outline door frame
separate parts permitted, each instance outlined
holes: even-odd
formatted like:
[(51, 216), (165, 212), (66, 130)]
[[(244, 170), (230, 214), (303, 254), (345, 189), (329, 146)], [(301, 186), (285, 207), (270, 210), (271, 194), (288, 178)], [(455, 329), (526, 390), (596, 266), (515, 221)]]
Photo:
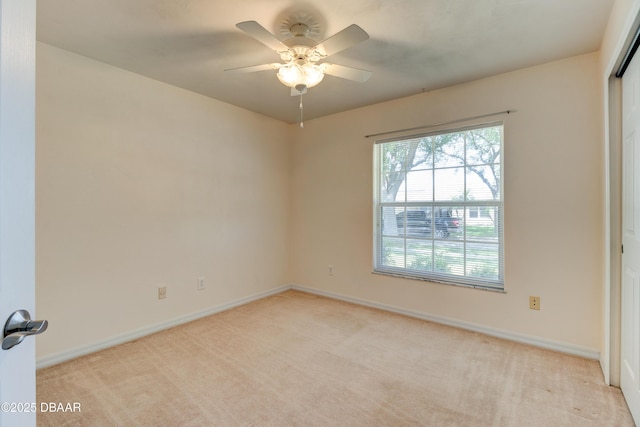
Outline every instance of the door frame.
[(617, 41), (610, 61), (606, 66), (602, 81), (603, 93), (604, 179), (604, 247), (605, 263), (604, 267), (603, 346), (600, 361), (606, 385), (620, 386), (621, 332), (621, 303), (622, 275), (621, 271), (622, 249), (622, 81), (615, 75), (627, 52), (640, 25), (640, 3), (636, 2), (631, 7), (623, 26), (622, 34)]

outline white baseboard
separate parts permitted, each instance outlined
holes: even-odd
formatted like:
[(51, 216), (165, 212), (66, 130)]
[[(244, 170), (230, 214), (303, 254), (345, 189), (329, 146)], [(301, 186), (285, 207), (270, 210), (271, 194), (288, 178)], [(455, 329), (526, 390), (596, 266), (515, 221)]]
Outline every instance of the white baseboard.
[(476, 332), (521, 343), (596, 360), (600, 360), (600, 351), (588, 348), (492, 328), (472, 323), (400, 308), (389, 305), (316, 289), (294, 284), (282, 286), (271, 290), (238, 299), (207, 309), (134, 330), (111, 338), (75, 348), (38, 359), (35, 368), (40, 369), (61, 363), (82, 356), (134, 340), (167, 329), (239, 306), (292, 289), (312, 294), (383, 310), (433, 322)]
[(36, 362), (36, 369), (40, 369), (64, 362), (72, 359), (105, 349), (137, 339), (164, 330), (236, 307), (270, 296), (292, 289), (290, 285), (286, 285), (268, 291), (252, 295), (238, 299), (204, 310), (186, 315), (177, 317), (166, 321), (140, 328), (111, 338), (75, 348), (38, 359)]
[(534, 346), (595, 360), (600, 360), (600, 352), (594, 349), (541, 338), (488, 327), (472, 323), (400, 308), (385, 304), (373, 302), (358, 298), (351, 297), (294, 284), (290, 287), (295, 290), (339, 300), (360, 305), (383, 310), (437, 323), (481, 333), (487, 335)]

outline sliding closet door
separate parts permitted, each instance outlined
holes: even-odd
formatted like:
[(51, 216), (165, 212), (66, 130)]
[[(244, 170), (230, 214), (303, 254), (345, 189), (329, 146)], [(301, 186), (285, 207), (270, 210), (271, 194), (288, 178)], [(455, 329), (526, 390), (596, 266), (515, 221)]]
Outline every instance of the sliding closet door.
[(621, 388), (636, 423), (640, 423), (640, 181), (640, 55), (636, 55), (625, 72), (622, 83), (623, 91), (623, 195), (622, 205), (623, 215), (623, 231), (621, 331)]

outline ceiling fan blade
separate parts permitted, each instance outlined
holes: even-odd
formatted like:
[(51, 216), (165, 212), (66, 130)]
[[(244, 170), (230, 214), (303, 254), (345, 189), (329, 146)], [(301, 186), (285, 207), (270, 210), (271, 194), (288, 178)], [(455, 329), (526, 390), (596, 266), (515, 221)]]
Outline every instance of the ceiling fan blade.
[(247, 73), (261, 71), (278, 69), (283, 64), (275, 63), (271, 63), (269, 64), (264, 64), (249, 66), (237, 67), (223, 70), (227, 73), (227, 71), (232, 72)]
[(355, 68), (341, 65), (324, 63), (323, 62), (322, 66), (324, 70), (325, 74), (331, 75), (337, 77), (362, 83), (367, 81), (371, 76), (372, 72), (365, 70)]
[(369, 37), (368, 33), (356, 24), (352, 24), (324, 41), (318, 44), (317, 47), (321, 52), (327, 56), (333, 55), (350, 47), (368, 39)]
[(278, 52), (287, 51), (289, 48), (256, 21), (244, 21), (236, 24), (236, 27), (243, 31), (268, 47)]

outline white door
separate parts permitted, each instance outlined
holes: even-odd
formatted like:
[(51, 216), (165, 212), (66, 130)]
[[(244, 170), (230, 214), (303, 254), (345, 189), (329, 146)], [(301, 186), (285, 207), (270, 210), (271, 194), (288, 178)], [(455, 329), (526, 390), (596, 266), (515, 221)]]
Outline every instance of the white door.
[[(19, 309), (26, 309), (34, 315), (35, 262), (35, 205), (34, 198), (35, 168), (35, 0), (0, 0), (0, 332), (10, 314)], [(29, 337), (10, 350), (0, 350), (0, 426), (26, 426), (35, 425), (35, 337)]]
[(640, 180), (640, 55), (636, 55), (627, 69), (622, 79), (623, 93), (623, 124), (623, 198), (622, 203), (623, 219), (622, 289), (621, 322), (621, 388), (636, 424), (640, 424)]

